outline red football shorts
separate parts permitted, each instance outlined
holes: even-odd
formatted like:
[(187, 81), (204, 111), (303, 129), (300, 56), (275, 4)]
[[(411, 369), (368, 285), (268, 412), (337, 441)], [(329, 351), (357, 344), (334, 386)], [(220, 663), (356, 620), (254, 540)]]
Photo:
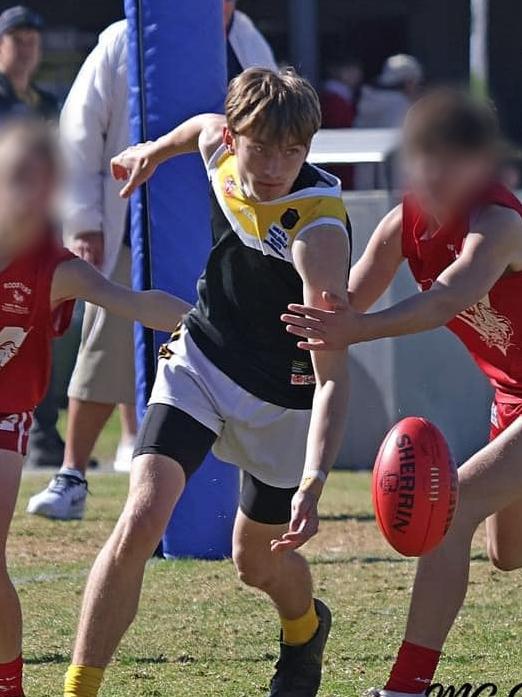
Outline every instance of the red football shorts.
[(0, 413), (0, 450), (5, 450), (17, 453), (23, 456), (26, 456), (29, 433), (32, 423), (32, 412), (22, 412), (17, 414), (4, 414)]
[(492, 405), (491, 412), (490, 441), (495, 439), (497, 437), (522, 415), (522, 401), (517, 403), (505, 403), (495, 400), (494, 400)]

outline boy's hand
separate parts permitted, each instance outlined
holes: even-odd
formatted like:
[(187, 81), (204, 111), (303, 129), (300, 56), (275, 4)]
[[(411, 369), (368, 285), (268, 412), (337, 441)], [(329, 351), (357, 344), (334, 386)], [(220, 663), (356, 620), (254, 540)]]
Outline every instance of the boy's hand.
[(271, 541), (271, 552), (278, 553), (298, 549), (314, 536), (316, 535), (319, 529), (318, 498), (312, 491), (304, 491), (300, 489), (295, 494), (292, 501), (292, 518), (289, 527), (289, 531), (281, 536), (283, 537)]
[(362, 315), (353, 310), (347, 301), (327, 293), (322, 294), (330, 309), (324, 310), (297, 304), (290, 304), (289, 309), (293, 314), (283, 314), (280, 319), (287, 324), (286, 331), (292, 334), (307, 339), (298, 343), (299, 348), (312, 351), (333, 351), (344, 350), (347, 346), (357, 343), (363, 339), (362, 328)]
[(102, 232), (98, 231), (86, 231), (80, 233), (75, 236), (70, 245), (72, 252), (85, 261), (98, 268), (102, 266), (104, 259), (104, 237)]
[(156, 152), (154, 143), (150, 141), (130, 147), (111, 159), (111, 171), (113, 178), (119, 181), (128, 181), (119, 193), (122, 198), (129, 198), (136, 189), (147, 181), (153, 175), (157, 168), (158, 164), (155, 159)]

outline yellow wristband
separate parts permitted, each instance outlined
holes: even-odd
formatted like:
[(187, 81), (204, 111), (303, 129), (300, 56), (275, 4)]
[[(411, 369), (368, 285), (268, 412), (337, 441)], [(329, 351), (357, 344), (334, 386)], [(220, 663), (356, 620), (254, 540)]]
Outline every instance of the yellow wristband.
[(327, 475), (321, 470), (310, 470), (305, 472), (299, 488), (300, 491), (305, 492), (312, 490), (315, 495), (320, 496), (327, 478)]

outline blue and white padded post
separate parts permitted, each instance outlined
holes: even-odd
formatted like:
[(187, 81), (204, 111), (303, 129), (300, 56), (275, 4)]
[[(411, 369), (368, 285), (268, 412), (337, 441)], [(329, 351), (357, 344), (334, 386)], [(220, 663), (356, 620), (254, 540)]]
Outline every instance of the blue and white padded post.
[[(134, 143), (156, 138), (191, 116), (202, 112), (222, 112), (226, 86), (226, 58), (221, 0), (126, 0), (125, 6), (128, 22), (131, 137)], [(162, 166), (149, 183), (134, 195), (131, 205), (131, 234), (133, 257), (133, 285), (138, 289), (161, 288), (190, 301), (195, 301), (196, 281), (204, 266), (211, 242), (208, 183), (204, 168), (198, 155), (180, 157)], [(164, 538), (164, 554), (169, 557), (223, 558), (230, 555), (233, 520), (238, 501), (239, 475), (236, 469), (209, 456), (200, 471), (194, 475), (173, 516)], [(143, 415), (154, 378), (158, 345), (167, 338), (140, 327), (136, 329), (137, 400), (139, 417)]]

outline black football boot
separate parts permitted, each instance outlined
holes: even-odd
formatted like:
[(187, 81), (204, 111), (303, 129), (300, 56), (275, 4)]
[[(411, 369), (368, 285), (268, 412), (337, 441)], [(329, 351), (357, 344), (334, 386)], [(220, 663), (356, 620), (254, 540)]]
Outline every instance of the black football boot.
[(300, 646), (285, 645), (281, 640), (280, 658), (276, 665), (276, 672), (272, 680), (269, 697), (315, 697), (319, 691), (322, 675), (323, 654), (330, 631), (332, 618), (329, 608), (322, 601), (315, 599), (315, 606), (319, 621), (319, 626), (315, 635), (307, 644)]

